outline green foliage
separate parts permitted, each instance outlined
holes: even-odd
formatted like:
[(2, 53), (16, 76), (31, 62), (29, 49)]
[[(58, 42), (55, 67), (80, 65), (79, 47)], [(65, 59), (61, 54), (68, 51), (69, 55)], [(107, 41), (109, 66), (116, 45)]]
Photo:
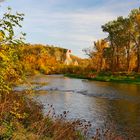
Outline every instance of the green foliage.
[(6, 12), (0, 21), (0, 95), (3, 93), (9, 93), (11, 90), (10, 85), (12, 82), (16, 82), (20, 80), (22, 75), (22, 71), (21, 66), (19, 60), (19, 56), (20, 50), (19, 52), (18, 44), (24, 43), (23, 42), (23, 38), (16, 38), (15, 36), (14, 27), (18, 27), (17, 26), (21, 27), (20, 23), (23, 19), (23, 17), (24, 15), (19, 13), (13, 14), (12, 15), (11, 8), (8, 8), (8, 12)]
[[(23, 22), (24, 17), (23, 19), (24, 14), (16, 13), (17, 14), (12, 14), (11, 12), (11, 8), (8, 8), (8, 10), (4, 15), (2, 19), (0, 21), (0, 37), (1, 35), (0, 42), (1, 40), (0, 45), (10, 44), (14, 44), (21, 43), (23, 38), (21, 36), (19, 39), (15, 38), (14, 26), (15, 27), (22, 27), (20, 23), (22, 20)], [(23, 36), (25, 36), (25, 33), (22, 33)]]
[(8, 122), (2, 122), (1, 128), (0, 137), (2, 139), (10, 139), (11, 138), (14, 131), (13, 128), (12, 124)]
[[(130, 73), (135, 71), (136, 72), (140, 72), (140, 23), (140, 8), (139, 8), (131, 11), (131, 13), (126, 17), (119, 16), (121, 17), (119, 17), (115, 20), (109, 22), (102, 26), (102, 30), (108, 34), (107, 38), (96, 41), (91, 49), (86, 49), (84, 50), (86, 54), (90, 57), (92, 61), (91, 65), (98, 71), (96, 72), (104, 71), (119, 72), (121, 71)], [(103, 40), (107, 42), (107, 47), (103, 47), (104, 45), (98, 43), (103, 41)]]

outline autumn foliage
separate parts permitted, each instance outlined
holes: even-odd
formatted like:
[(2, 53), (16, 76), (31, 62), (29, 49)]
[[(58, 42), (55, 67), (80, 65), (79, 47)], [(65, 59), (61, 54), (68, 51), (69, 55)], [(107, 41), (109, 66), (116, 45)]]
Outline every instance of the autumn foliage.
[(140, 23), (140, 9), (133, 9), (126, 19), (125, 17), (119, 17), (115, 20), (109, 22), (102, 26), (103, 33), (104, 32), (108, 34), (107, 38), (99, 40), (94, 42), (93, 47), (84, 50), (88, 56), (90, 56), (92, 63), (91, 63), (94, 67), (94, 69), (98, 71), (96, 72), (102, 71), (121, 72), (125, 72), (129, 73), (134, 72), (140, 72)]

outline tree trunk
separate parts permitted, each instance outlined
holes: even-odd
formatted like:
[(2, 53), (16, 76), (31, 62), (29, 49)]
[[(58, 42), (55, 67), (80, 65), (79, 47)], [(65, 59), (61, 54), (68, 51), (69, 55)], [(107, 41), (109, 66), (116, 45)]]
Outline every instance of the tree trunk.
[(116, 46), (116, 71), (119, 71), (119, 64), (120, 66), (119, 59), (119, 48), (120, 47)]
[(140, 72), (140, 46), (138, 46), (138, 48), (137, 52), (138, 50), (137, 55), (137, 72)]
[(131, 44), (129, 39), (129, 42), (127, 46), (126, 45), (127, 58), (127, 65), (126, 63), (127, 69), (127, 73), (131, 72), (130, 71), (130, 44)]
[(137, 72), (140, 72), (140, 36), (137, 44)]
[(115, 48), (113, 42), (111, 44), (112, 48), (112, 52), (111, 61), (111, 66), (110, 67), (112, 72), (115, 72)]

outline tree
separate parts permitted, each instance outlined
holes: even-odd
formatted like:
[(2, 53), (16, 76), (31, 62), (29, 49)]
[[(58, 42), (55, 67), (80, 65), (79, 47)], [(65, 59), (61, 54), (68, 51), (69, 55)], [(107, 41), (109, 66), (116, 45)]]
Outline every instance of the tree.
[[(21, 73), (22, 69), (20, 68), (20, 64), (18, 58), (19, 54), (19, 50), (18, 46), (19, 44), (23, 44), (23, 40), (25, 35), (23, 32), (21, 35), (21, 37), (17, 38), (15, 34), (15, 28), (20, 27), (22, 27), (21, 26), (20, 22), (24, 20), (23, 19), (24, 14), (16, 13), (17, 14), (12, 14), (11, 8), (8, 8), (8, 10), (3, 16), (0, 20), (0, 76), (1, 74), (0, 79), (1, 77), (0, 81), (13, 80), (18, 80), (19, 76)], [(1, 81), (0, 86), (0, 90), (5, 87), (5, 85), (4, 87)]]
[(137, 67), (136, 71), (139, 72), (140, 72), (140, 8), (138, 9), (136, 9), (132, 10), (129, 16), (131, 24), (132, 24), (131, 37), (134, 43), (135, 49), (136, 49), (137, 61)]
[[(102, 48), (102, 43), (100, 43), (100, 41), (95, 42), (94, 45), (93, 49), (84, 49), (84, 52), (91, 58), (93, 63), (95, 64), (96, 62), (97, 70), (98, 71), (99, 71), (103, 69), (105, 70), (106, 69), (110, 70), (113, 72), (117, 72), (121, 71), (128, 72), (128, 73), (133, 71), (140, 72), (140, 8), (138, 9), (136, 9), (132, 10), (128, 17), (125, 18), (121, 16), (119, 17), (115, 20), (109, 22), (102, 26), (102, 31), (108, 33), (108, 35), (106, 39), (105, 39), (108, 43), (108, 45), (109, 47), (103, 49), (103, 50), (98, 48)], [(105, 66), (102, 66), (102, 61), (104, 61), (105, 59)]]
[(22, 20), (23, 22), (24, 17), (23, 19), (24, 14), (16, 13), (17, 14), (12, 14), (11, 9), (12, 8), (8, 8), (8, 10), (0, 20), (0, 45), (20, 43), (24, 43), (21, 41), (23, 40), (25, 35), (26, 35), (25, 33), (21, 33), (22, 36), (18, 38), (16, 38), (14, 28), (17, 27), (22, 27), (20, 23)]
[(124, 37), (124, 30), (123, 26), (124, 27), (123, 23), (124, 21), (123, 17), (118, 17), (117, 20), (111, 21), (106, 24), (103, 26), (102, 27), (103, 31), (108, 33), (108, 37), (107, 38), (110, 43), (110, 48), (111, 54), (112, 54), (110, 58), (111, 60), (111, 69), (114, 73), (114, 71), (118, 71), (120, 67), (120, 58), (122, 54), (122, 49), (124, 45), (125, 41), (124, 43), (125, 40), (123, 39)]
[(105, 49), (109, 48), (108, 47), (108, 43), (105, 39), (101, 39), (101, 40), (96, 41), (92, 47), (92, 48), (85, 49), (83, 50), (89, 57), (90, 55), (90, 57), (92, 60), (94, 66), (97, 71), (98, 72), (99, 72), (104, 69), (105, 65), (105, 61), (104, 57)]
[(131, 38), (132, 30), (132, 23), (130, 22), (130, 18), (128, 18), (118, 17), (117, 20), (116, 20), (109, 22), (103, 26), (102, 27), (102, 28), (104, 32), (108, 32), (108, 36), (107, 38), (110, 43), (110, 51), (112, 55), (111, 57), (110, 55), (111, 61), (111, 70), (114, 71), (121, 71), (119, 70), (128, 71), (129, 73), (130, 69), (130, 64), (132, 53), (134, 49), (133, 44), (133, 42)]

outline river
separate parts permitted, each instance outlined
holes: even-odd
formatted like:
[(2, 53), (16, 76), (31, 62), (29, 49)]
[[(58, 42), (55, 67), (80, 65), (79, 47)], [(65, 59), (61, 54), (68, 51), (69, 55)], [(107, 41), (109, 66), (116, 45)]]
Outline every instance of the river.
[[(123, 84), (117, 83), (103, 82), (91, 81), (80, 79), (69, 78), (62, 75), (51, 75), (49, 76), (41, 75), (30, 77), (28, 81), (30, 82), (35, 90), (35, 99), (40, 102), (44, 105), (44, 115), (48, 109), (48, 104), (53, 104), (57, 114), (59, 114), (67, 110), (69, 110), (68, 119), (85, 119), (91, 122), (92, 126), (89, 132), (91, 136), (91, 134), (95, 132), (96, 128), (104, 128), (106, 124), (112, 124), (116, 127), (116, 131), (124, 135), (128, 135), (131, 131), (135, 136), (137, 140), (140, 140), (140, 85)], [(19, 91), (28, 88), (27, 84), (21, 85), (16, 87), (15, 90)]]

